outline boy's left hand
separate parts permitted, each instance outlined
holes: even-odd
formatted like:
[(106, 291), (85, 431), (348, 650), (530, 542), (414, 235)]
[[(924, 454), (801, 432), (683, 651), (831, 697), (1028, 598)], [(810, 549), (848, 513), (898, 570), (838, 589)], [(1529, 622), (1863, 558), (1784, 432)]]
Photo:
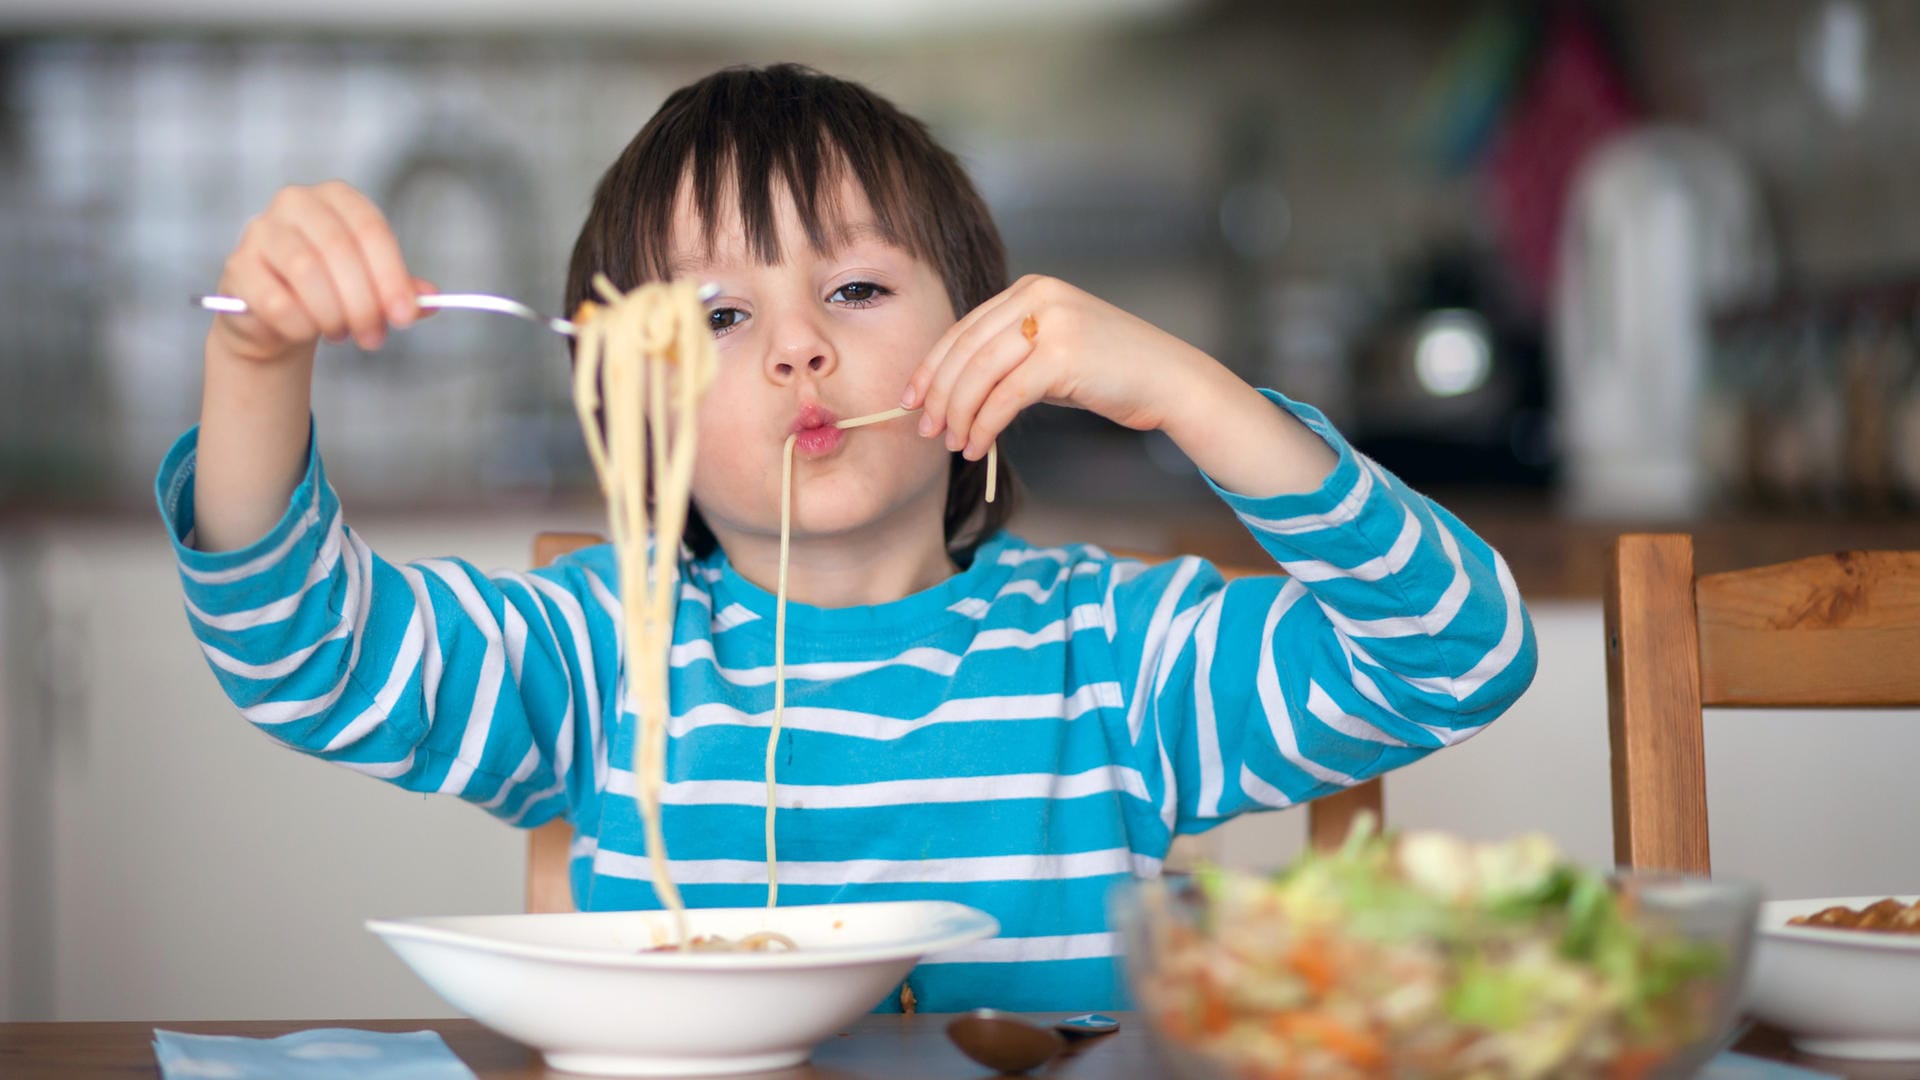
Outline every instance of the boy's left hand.
[(947, 447), (978, 461), (1019, 412), (1037, 402), (1083, 408), (1131, 429), (1150, 430), (1165, 427), (1169, 410), (1196, 375), (1220, 365), (1205, 353), (1139, 318), (1058, 279), (1030, 274), (967, 314), (941, 337), (913, 374), (901, 402), (906, 407), (924, 406), (919, 432), (928, 438), (946, 432)]

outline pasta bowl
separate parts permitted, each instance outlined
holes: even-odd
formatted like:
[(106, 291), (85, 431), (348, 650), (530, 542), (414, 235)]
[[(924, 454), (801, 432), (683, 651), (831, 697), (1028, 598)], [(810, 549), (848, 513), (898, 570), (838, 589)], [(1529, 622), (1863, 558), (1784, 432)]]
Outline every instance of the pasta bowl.
[[(1762, 905), (1758, 920), (1754, 967), (1747, 1004), (1751, 1013), (1786, 1031), (1799, 1050), (1822, 1057), (1920, 1060), (1920, 947), (1920, 935), (1788, 925), (1789, 919), (1838, 906), (1863, 908), (1882, 897), (1842, 897), (1775, 901)], [(1893, 897), (1910, 905), (1916, 896)]]
[(783, 934), (797, 946), (790, 951), (652, 951), (673, 941), (673, 921), (666, 912), (613, 912), (379, 919), (367, 923), (424, 982), (461, 1013), (538, 1051), (554, 1070), (605, 1076), (718, 1075), (778, 1069), (804, 1062), (816, 1044), (887, 997), (921, 958), (996, 935), (998, 922), (976, 909), (945, 901), (902, 901), (786, 907), (688, 910), (689, 934), (737, 939), (764, 932)]

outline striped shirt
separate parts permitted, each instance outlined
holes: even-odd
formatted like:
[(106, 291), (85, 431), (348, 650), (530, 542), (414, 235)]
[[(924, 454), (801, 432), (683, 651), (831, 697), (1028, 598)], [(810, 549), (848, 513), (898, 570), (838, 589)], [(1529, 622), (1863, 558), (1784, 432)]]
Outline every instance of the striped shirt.
[[(1478, 731), (1519, 697), (1536, 667), (1531, 626), (1504, 561), (1456, 519), (1350, 448), (1316, 411), (1272, 395), (1338, 449), (1338, 465), (1318, 491), (1257, 500), (1219, 491), (1284, 573), (1225, 582), (1210, 563), (1189, 557), (1147, 567), (1088, 546), (1035, 547), (1002, 532), (982, 544), (968, 567), (935, 587), (894, 602), (842, 609), (789, 605), (787, 706), (777, 752), (777, 837), (782, 904), (940, 898), (980, 907), (1000, 921), (1001, 936), (923, 962), (909, 980), (923, 1010), (1125, 1008), (1105, 901), (1115, 883), (1156, 875), (1175, 835), (1204, 831), (1241, 812), (1293, 806), (1413, 761)], [(619, 583), (611, 549), (594, 546), (532, 573), (484, 572), (456, 558), (387, 563), (347, 526), (315, 452), (281, 522), (248, 549), (210, 554), (192, 549), (193, 431), (168, 453), (156, 491), (174, 540), (190, 623), (220, 684), (248, 720), (291, 747), (416, 791), (453, 793), (520, 827), (565, 816), (574, 826), (571, 886), (581, 910), (656, 908), (634, 794), (635, 717), (623, 709)], [(663, 817), (673, 876), (691, 907), (763, 905), (766, 895), (764, 766), (773, 695), (773, 595), (741, 577), (721, 553), (683, 562), (671, 657), (669, 745)]]

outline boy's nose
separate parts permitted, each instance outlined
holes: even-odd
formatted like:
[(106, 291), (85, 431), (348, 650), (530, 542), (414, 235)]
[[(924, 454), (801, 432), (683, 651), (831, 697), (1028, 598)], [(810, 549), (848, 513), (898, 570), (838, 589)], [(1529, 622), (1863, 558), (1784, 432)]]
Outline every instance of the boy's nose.
[(796, 364), (789, 358), (776, 358), (774, 364), (774, 373), (780, 380), (790, 379), (798, 369), (803, 366), (811, 373), (818, 375), (825, 374), (833, 364), (824, 353), (816, 353), (801, 364)]
[(774, 382), (783, 383), (790, 381), (803, 371), (815, 377), (823, 377), (831, 373), (837, 365), (836, 352), (832, 344), (820, 330), (804, 318), (794, 318), (778, 328), (767, 358), (767, 374)]

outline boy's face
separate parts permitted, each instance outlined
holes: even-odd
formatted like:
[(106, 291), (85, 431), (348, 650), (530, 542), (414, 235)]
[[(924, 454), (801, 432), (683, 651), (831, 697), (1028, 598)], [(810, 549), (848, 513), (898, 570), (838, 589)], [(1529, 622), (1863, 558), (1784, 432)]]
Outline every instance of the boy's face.
[(790, 433), (799, 432), (794, 465), (794, 533), (796, 538), (833, 536), (875, 525), (909, 525), (929, 512), (937, 536), (945, 500), (949, 455), (942, 443), (917, 436), (914, 417), (848, 430), (832, 429), (832, 422), (895, 408), (915, 366), (957, 318), (937, 270), (880, 237), (867, 200), (856, 184), (846, 183), (838, 194), (840, 235), (831, 252), (812, 249), (790, 194), (776, 183), (773, 198), (782, 262), (764, 266), (750, 253), (738, 214), (730, 208), (716, 226), (711, 257), (705, 252), (701, 223), (684, 190), (674, 213), (670, 246), (673, 276), (716, 284), (720, 293), (707, 304), (719, 356), (718, 373), (699, 410), (700, 437), (692, 483), (692, 498), (721, 542), (735, 535), (778, 536), (782, 447)]

